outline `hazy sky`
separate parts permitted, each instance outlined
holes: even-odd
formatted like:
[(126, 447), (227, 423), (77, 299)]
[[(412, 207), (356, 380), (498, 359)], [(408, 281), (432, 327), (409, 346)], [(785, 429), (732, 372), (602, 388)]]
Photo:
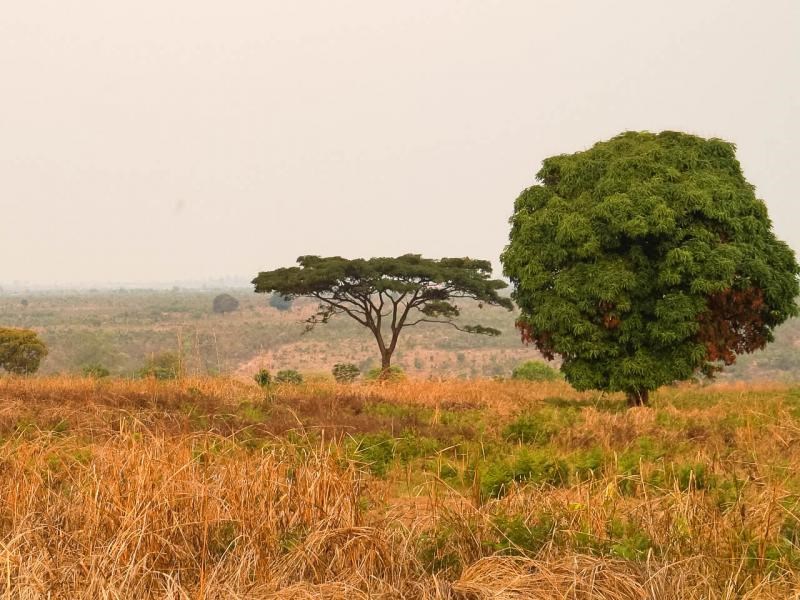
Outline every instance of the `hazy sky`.
[(738, 1), (459, 1), (73, 0), (4, 2), (0, 17), (0, 284), (20, 280), (41, 284), (186, 280), (232, 275), (253, 276), (259, 270), (292, 264), (299, 254), (370, 256), (418, 252), (432, 257), (469, 255), (499, 263), (514, 199), (533, 179), (543, 157), (586, 148), (621, 131), (677, 129), (735, 141), (746, 175), (767, 203), (778, 235), (800, 250), (798, 143), (800, 139), (800, 1)]

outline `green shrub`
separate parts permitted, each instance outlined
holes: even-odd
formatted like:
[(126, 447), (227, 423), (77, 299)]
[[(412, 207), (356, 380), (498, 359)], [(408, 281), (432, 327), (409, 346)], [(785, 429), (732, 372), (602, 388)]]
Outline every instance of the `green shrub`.
[(535, 381), (553, 381), (563, 379), (561, 372), (541, 362), (535, 361), (527, 361), (514, 368), (512, 372), (512, 379), (518, 380)]
[(674, 467), (674, 476), (679, 488), (683, 491), (687, 491), (691, 487), (698, 490), (713, 488), (715, 483), (712, 476), (710, 476), (705, 465), (701, 463), (689, 464), (678, 465)]
[(175, 353), (169, 352), (161, 352), (163, 353), (152, 354), (143, 367), (137, 373), (139, 377), (153, 377), (159, 380), (177, 379), (181, 375), (180, 358)]
[(99, 364), (92, 364), (82, 367), (82, 373), (85, 377), (100, 378), (108, 377), (110, 375), (110, 371), (106, 368)]
[(457, 550), (457, 543), (454, 543), (455, 532), (450, 527), (444, 526), (431, 531), (424, 532), (417, 539), (419, 560), (426, 572), (449, 578), (456, 578), (460, 573), (463, 566), (461, 557)]
[(333, 366), (332, 373), (335, 380), (340, 383), (350, 383), (357, 379), (360, 374), (360, 370), (357, 365), (350, 363), (338, 363)]
[(600, 448), (593, 448), (589, 450), (576, 452), (571, 458), (570, 462), (571, 466), (571, 472), (575, 474), (579, 480), (585, 480), (595, 476), (602, 470), (605, 460), (605, 456), (603, 452)]
[[(642, 463), (654, 463), (662, 460), (667, 452), (649, 436), (642, 436), (634, 440), (629, 447), (617, 456), (617, 470), (623, 477), (618, 480), (618, 487), (621, 493), (631, 495), (635, 494), (639, 488), (641, 467)], [(651, 474), (647, 479), (647, 483), (658, 486), (665, 486), (665, 473), (662, 469)]]
[(512, 517), (500, 515), (493, 520), (494, 527), (501, 535), (496, 545), (501, 554), (515, 555), (534, 556), (552, 539), (555, 529), (555, 522), (552, 516), (545, 514), (539, 517), (535, 523), (527, 524), (523, 518), (517, 515)]
[(503, 431), (503, 436), (510, 441), (519, 442), (527, 444), (542, 444), (547, 442), (556, 434), (563, 429), (572, 425), (576, 421), (577, 411), (549, 409), (545, 409), (534, 412), (524, 413), (506, 426)]
[(280, 370), (276, 375), (275, 378), (276, 383), (291, 384), (299, 384), (303, 383), (303, 378), (302, 374), (295, 370), (292, 369)]
[(377, 433), (373, 434), (366, 434), (351, 438), (350, 449), (356, 460), (365, 463), (372, 474), (381, 477), (385, 477), (388, 471), (388, 467), (394, 458), (395, 448), (395, 441), (391, 436), (386, 433)]
[(720, 482), (716, 487), (714, 495), (715, 503), (718, 509), (723, 512), (730, 510), (740, 502), (741, 498), (741, 494), (745, 481), (740, 479), (735, 475), (730, 479), (726, 479)]
[(270, 372), (266, 369), (261, 369), (255, 374), (253, 378), (259, 386), (263, 388), (269, 386), (271, 382), (271, 376)]
[(562, 485), (567, 483), (569, 476), (569, 467), (565, 461), (545, 451), (538, 451), (534, 452), (524, 449), (515, 456), (513, 460), (509, 460), (490, 463), (486, 469), (481, 479), (481, 489), (483, 497), (502, 497), (506, 492), (509, 485), (514, 482), (527, 482), (535, 484)]
[(454, 466), (449, 463), (444, 463), (440, 465), (438, 470), (439, 472), (438, 476), (444, 480), (454, 480), (458, 478), (459, 474), (457, 467)]
[(411, 431), (404, 431), (399, 439), (395, 440), (394, 452), (403, 464), (408, 464), (415, 458), (434, 455), (440, 447), (439, 443), (433, 438), (419, 436)]
[[(384, 380), (391, 381), (399, 381), (405, 378), (405, 373), (402, 368), (395, 366), (390, 366)], [(375, 381), (380, 379), (383, 371), (379, 366), (371, 369), (366, 373), (365, 378), (371, 381)]]
[(637, 524), (614, 519), (607, 526), (607, 534), (611, 542), (610, 550), (611, 555), (630, 561), (637, 560), (641, 560), (647, 557), (648, 551), (654, 548), (654, 542)]
[(268, 418), (269, 414), (262, 406), (248, 402), (243, 402), (238, 408), (237, 413), (245, 422), (254, 423), (264, 422)]

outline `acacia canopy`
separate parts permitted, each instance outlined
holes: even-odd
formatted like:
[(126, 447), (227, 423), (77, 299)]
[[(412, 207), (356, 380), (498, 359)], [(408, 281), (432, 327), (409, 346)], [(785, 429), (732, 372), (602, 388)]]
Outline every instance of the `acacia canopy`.
[(504, 271), (515, 287), (513, 296), (522, 312), (518, 325), (525, 341), (533, 342), (546, 357), (561, 356), (564, 375), (577, 388), (627, 392), (630, 404), (647, 403), (648, 391), (702, 371), (709, 375), (741, 354), (762, 348), (773, 339), (773, 328), (797, 313), (798, 265), (791, 249), (774, 235), (765, 205), (745, 179), (731, 143), (675, 132), (627, 132), (580, 153), (547, 158), (537, 176), (539, 183), (523, 191), (515, 203), (509, 244), (502, 256)]
[(464, 258), (427, 259), (412, 253), (395, 258), (348, 259), (337, 257), (302, 256), (297, 261), (299, 266), (279, 269), (260, 273), (252, 282), (257, 293), (276, 293), (286, 298), (309, 297), (319, 301), (318, 311), (306, 320), (307, 330), (327, 321), (336, 314), (344, 314), (370, 330), (375, 338), (381, 355), (381, 363), (384, 373), (388, 370), (402, 329), (424, 323), (447, 324), (461, 331), (475, 334), (498, 335), (499, 331), (479, 325), (460, 325), (455, 320), (461, 313), (455, 301), (459, 299), (471, 299), (479, 302), (479, 306), (486, 304), (512, 309), (512, 300), (497, 293), (508, 286), (502, 280), (491, 279), (491, 264), (487, 261)]

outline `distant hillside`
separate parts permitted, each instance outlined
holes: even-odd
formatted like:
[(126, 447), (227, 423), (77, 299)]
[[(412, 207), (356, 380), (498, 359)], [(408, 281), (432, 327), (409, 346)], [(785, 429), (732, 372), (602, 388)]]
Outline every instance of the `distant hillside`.
[[(235, 373), (246, 376), (263, 367), (273, 370), (295, 368), (308, 373), (329, 373), (334, 362), (354, 362), (365, 370), (379, 363), (374, 341), (367, 331), (343, 316), (304, 335), (301, 322), (316, 306), (308, 301), (296, 301), (291, 310), (282, 312), (268, 305), (270, 300), (247, 289), (204, 290), (64, 292), (0, 295), (0, 326), (27, 327), (40, 331), (51, 351), (42, 368), (42, 373), (77, 372), (89, 364), (101, 364), (120, 376), (133, 374), (152, 354), (167, 351), (180, 353), (190, 374)], [(520, 361), (542, 358), (534, 348), (523, 346), (513, 325), (516, 315), (498, 308), (478, 308), (474, 304), (463, 303), (463, 324), (481, 323), (503, 331), (497, 338), (464, 334), (446, 326), (415, 327), (404, 332), (394, 361), (413, 376), (426, 378), (507, 376)], [(778, 331), (775, 342), (765, 350), (743, 357), (721, 376), (728, 379), (800, 379), (800, 321), (791, 320)], [(223, 292), (231, 294), (242, 303), (238, 311), (223, 315), (212, 312), (213, 297)]]
[[(296, 301), (290, 311), (280, 311), (270, 306), (268, 297), (254, 294), (249, 288), (206, 291), (135, 291), (19, 294), (0, 296), (0, 325), (33, 328), (40, 332), (50, 349), (50, 354), (43, 364), (42, 373), (77, 372), (89, 364), (101, 364), (120, 376), (132, 374), (154, 353), (180, 351), (189, 373), (235, 373), (247, 375), (262, 367), (271, 369), (294, 368), (307, 372), (329, 373), (333, 364), (344, 361), (357, 363), (365, 370), (380, 363), (375, 343), (368, 331), (342, 316), (304, 335), (300, 321), (312, 313), (316, 305), (308, 301)], [(514, 327), (515, 314), (496, 308), (481, 308), (464, 302), (462, 322), (466, 324), (481, 323), (501, 330), (504, 334), (493, 338), (462, 333), (446, 326), (419, 326), (404, 331), (394, 362), (415, 377), (482, 377), (508, 374), (518, 362), (540, 357), (535, 348), (523, 346)], [(240, 310), (226, 314), (215, 314), (212, 309), (213, 298), (224, 291), (240, 300)]]

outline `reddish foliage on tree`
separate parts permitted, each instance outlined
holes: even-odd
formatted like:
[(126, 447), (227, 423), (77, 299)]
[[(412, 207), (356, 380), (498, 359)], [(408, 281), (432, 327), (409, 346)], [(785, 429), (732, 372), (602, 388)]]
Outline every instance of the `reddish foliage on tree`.
[[(707, 352), (705, 360), (709, 363), (723, 363), (730, 366), (735, 362), (737, 355), (764, 348), (771, 338), (767, 320), (767, 308), (763, 293), (759, 288), (752, 287), (744, 290), (729, 289), (709, 296), (707, 302), (707, 310), (698, 317), (699, 327), (696, 337), (697, 341), (705, 346)], [(549, 333), (536, 331), (528, 323), (518, 320), (515, 324), (520, 333), (522, 341), (526, 345), (533, 344), (547, 360), (553, 360), (555, 356), (552, 337)], [(602, 308), (602, 324), (607, 329), (616, 329), (620, 323), (620, 319), (613, 311), (613, 306), (605, 304)], [(710, 376), (720, 368), (706, 366), (704, 372)]]
[(698, 341), (704, 344), (707, 350), (707, 360), (711, 362), (722, 362), (727, 365), (733, 364), (738, 354), (747, 353), (763, 348), (770, 340), (770, 330), (766, 324), (767, 309), (762, 290), (752, 287), (744, 290), (729, 289), (710, 296), (708, 300), (708, 310), (699, 317), (700, 326), (697, 336)]
[(520, 331), (522, 343), (526, 345), (533, 343), (545, 359), (549, 361), (555, 359), (555, 349), (552, 342), (552, 336), (547, 332), (535, 332), (529, 324), (521, 320), (515, 321), (515, 327)]

